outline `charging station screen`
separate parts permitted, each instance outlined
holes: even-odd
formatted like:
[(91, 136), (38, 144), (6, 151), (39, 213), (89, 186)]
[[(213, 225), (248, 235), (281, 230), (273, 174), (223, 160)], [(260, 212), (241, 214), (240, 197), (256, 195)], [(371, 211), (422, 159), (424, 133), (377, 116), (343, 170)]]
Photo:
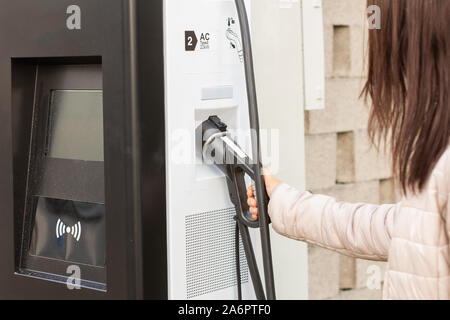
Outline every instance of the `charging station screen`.
[(54, 158), (81, 160), (90, 161), (104, 161), (103, 146), (103, 107), (102, 100), (103, 96), (101, 90), (52, 90), (51, 94), (50, 117), (48, 140), (48, 156)]
[(98, 195), (98, 186), (104, 184), (103, 174), (99, 175), (103, 170), (104, 155), (103, 128), (103, 101), (102, 90), (51, 90), (48, 111), (47, 133), (45, 139), (45, 151), (41, 176), (40, 189), (34, 196), (32, 202), (34, 213), (34, 224), (30, 246), (30, 255), (101, 267), (105, 267), (105, 214), (104, 195)]

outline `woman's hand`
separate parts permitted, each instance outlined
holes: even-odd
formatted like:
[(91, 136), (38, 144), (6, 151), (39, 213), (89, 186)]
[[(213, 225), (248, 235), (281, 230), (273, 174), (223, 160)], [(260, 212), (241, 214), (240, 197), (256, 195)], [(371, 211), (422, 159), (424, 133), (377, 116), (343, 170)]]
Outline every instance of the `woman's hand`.
[[(264, 167), (263, 170), (264, 177), (267, 193), (270, 199), (272, 195), (272, 193), (278, 185), (282, 183), (282, 181), (275, 178), (271, 173), (268, 168)], [(258, 212), (257, 203), (254, 193), (253, 186), (249, 186), (247, 190), (247, 194), (248, 198), (247, 202), (249, 206), (249, 210), (252, 215), (252, 219), (257, 220), (258, 216)]]

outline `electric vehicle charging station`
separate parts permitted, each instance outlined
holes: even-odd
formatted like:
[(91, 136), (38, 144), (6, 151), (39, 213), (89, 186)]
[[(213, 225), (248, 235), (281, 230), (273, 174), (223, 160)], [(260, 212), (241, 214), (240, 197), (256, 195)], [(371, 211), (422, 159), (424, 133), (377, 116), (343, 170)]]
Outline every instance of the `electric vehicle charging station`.
[[(225, 175), (215, 165), (205, 165), (199, 154), (196, 129), (211, 116), (217, 116), (226, 123), (236, 141), (247, 154), (252, 154), (242, 34), (234, 0), (204, 0), (128, 1), (96, 0), (62, 1), (40, 0), (40, 6), (34, 0), (0, 1), (0, 40), (8, 46), (0, 45), (0, 117), (7, 120), (0, 130), (0, 141), (5, 150), (0, 157), (0, 249), (5, 261), (0, 267), (0, 298), (80, 298), (237, 299), (235, 207), (229, 196)], [(241, 241), (238, 252), (243, 299), (252, 299), (256, 297)], [(73, 266), (80, 268), (82, 290), (68, 290), (66, 284)], [(253, 230), (250, 237), (258, 244), (259, 235)], [(249, 14), (253, 10), (251, 1), (245, 1)]]

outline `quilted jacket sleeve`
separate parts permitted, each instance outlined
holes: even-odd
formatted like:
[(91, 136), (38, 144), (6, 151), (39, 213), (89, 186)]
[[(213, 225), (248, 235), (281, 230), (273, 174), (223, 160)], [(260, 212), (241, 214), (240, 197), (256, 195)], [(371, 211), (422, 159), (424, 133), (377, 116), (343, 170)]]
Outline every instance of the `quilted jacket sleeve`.
[(434, 183), (435, 191), (438, 196), (439, 209), (442, 214), (442, 218), (446, 224), (447, 238), (450, 239), (450, 203), (449, 199), (450, 193), (450, 145), (449, 147), (438, 164), (436, 169), (433, 173), (433, 177), (436, 182)]
[(293, 239), (303, 241), (326, 248), (334, 250), (346, 255), (365, 259), (386, 261), (390, 244), (393, 225), (394, 214), (397, 209), (397, 205), (384, 205), (380, 206), (360, 203), (353, 204), (351, 203), (339, 202), (334, 198), (322, 195), (314, 195), (308, 192), (301, 192), (285, 184), (281, 184), (273, 191), (269, 207), (269, 214), (276, 232)]

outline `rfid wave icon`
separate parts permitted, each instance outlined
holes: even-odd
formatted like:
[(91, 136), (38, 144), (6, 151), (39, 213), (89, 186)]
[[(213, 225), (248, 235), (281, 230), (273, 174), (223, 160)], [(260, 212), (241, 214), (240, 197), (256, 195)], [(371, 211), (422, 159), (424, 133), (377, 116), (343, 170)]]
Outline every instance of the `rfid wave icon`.
[(66, 226), (59, 218), (56, 225), (56, 236), (58, 240), (61, 237), (65, 234), (69, 234), (78, 242), (79, 242), (81, 235), (81, 223), (79, 222), (73, 226), (72, 227), (68, 226)]

